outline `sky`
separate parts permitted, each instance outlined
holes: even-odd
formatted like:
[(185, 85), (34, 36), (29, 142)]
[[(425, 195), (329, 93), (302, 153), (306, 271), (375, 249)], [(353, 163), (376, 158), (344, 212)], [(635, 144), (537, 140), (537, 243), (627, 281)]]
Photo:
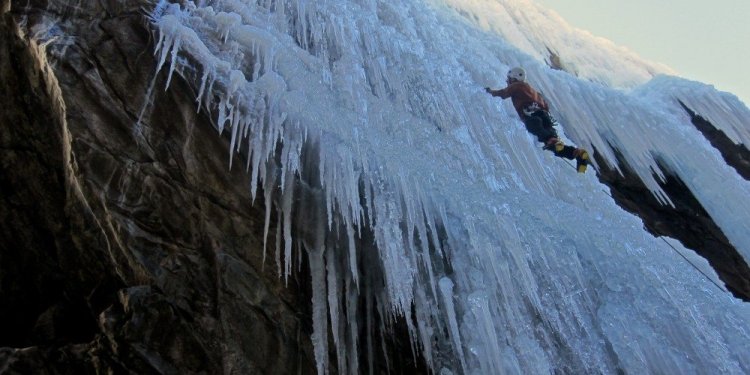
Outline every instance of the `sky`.
[(540, 4), (555, 11), (574, 27), (586, 30), (597, 36), (606, 38), (637, 53), (644, 59), (664, 63), (672, 68), (685, 78), (713, 85), (719, 90), (733, 93), (750, 107), (750, 0), (550, 0), (534, 0)]

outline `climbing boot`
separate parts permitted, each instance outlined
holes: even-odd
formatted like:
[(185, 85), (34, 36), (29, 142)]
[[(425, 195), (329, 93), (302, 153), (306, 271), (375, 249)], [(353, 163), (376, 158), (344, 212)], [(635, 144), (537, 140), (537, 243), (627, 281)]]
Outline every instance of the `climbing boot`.
[(545, 150), (549, 150), (558, 153), (562, 152), (565, 146), (562, 140), (553, 137), (553, 138), (548, 139), (544, 147), (542, 148)]
[(585, 173), (586, 170), (589, 163), (589, 156), (586, 150), (580, 148), (575, 150), (575, 157), (577, 164), (576, 168), (578, 173)]

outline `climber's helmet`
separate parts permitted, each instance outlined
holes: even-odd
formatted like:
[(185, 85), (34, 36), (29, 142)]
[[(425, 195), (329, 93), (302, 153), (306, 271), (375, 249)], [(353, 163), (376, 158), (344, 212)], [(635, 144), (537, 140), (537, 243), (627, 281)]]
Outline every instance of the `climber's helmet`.
[(519, 67), (514, 67), (516, 68), (513, 68), (508, 72), (507, 77), (508, 82), (511, 82), (513, 80), (521, 82), (525, 82), (526, 78), (526, 73), (524, 69)]

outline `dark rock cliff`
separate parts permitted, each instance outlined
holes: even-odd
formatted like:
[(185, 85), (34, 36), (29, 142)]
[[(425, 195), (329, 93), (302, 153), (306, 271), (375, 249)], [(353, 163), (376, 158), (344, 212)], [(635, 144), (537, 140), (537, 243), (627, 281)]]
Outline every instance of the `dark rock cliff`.
[(717, 128), (707, 120), (680, 101), (679, 104), (683, 107), (690, 117), (693, 124), (715, 148), (719, 151), (727, 164), (735, 169), (739, 175), (746, 180), (750, 180), (750, 150), (748, 150), (747, 145), (741, 144), (736, 144), (722, 131)]
[(656, 199), (645, 185), (627, 165), (621, 160), (623, 175), (606, 167), (606, 163), (595, 154), (601, 167), (598, 173), (600, 181), (610, 187), (610, 192), (616, 203), (628, 211), (640, 217), (643, 221), (645, 229), (657, 236), (666, 236), (677, 239), (686, 247), (695, 251), (709, 262), (728, 289), (734, 296), (745, 301), (750, 301), (750, 268), (744, 259), (709, 215), (692, 193), (678, 177), (667, 174), (667, 178), (660, 185), (673, 203), (674, 207), (664, 205)]
[[(195, 113), (193, 90), (177, 79), (167, 91), (156, 89), (139, 131), (135, 126), (155, 71), (149, 27), (143, 14), (148, 2), (86, 2), (73, 6), (33, 1), (28, 5), (4, 1), (0, 30), (0, 188), (0, 217), (0, 373), (85, 373), (89, 372), (176, 373), (313, 373), (315, 368), (310, 337), (308, 276), (302, 270), (285, 285), (272, 266), (262, 267), (263, 205), (250, 202), (247, 176), (238, 168), (228, 174), (226, 162), (212, 156), (227, 149), (204, 115)], [(56, 41), (46, 49), (40, 45), (55, 36), (55, 28), (62, 28), (71, 40)], [(164, 88), (165, 76), (156, 76), (156, 86)]]
[[(732, 294), (738, 298), (750, 303), (750, 266), (718, 226), (691, 192), (679, 178), (667, 172), (666, 180), (660, 184), (663, 190), (674, 203), (674, 207), (663, 205), (653, 196), (645, 185), (620, 157), (622, 174), (606, 167), (606, 163), (595, 153), (600, 168), (598, 175), (600, 181), (610, 187), (611, 195), (618, 205), (641, 218), (647, 230), (657, 236), (666, 236), (677, 239), (686, 247), (695, 251), (707, 260)], [(692, 123), (721, 154), (728, 165), (734, 168), (740, 176), (750, 180), (750, 153), (745, 145), (733, 143), (722, 131), (681, 102), (677, 102), (687, 111)]]

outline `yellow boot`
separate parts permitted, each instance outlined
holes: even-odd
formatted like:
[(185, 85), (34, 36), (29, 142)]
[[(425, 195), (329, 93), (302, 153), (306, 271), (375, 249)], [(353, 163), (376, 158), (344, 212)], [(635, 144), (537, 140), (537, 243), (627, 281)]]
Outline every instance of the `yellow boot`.
[(575, 152), (576, 160), (577, 164), (576, 168), (578, 173), (585, 173), (586, 170), (589, 163), (589, 156), (586, 150), (578, 148)]
[(558, 153), (562, 152), (565, 146), (562, 140), (561, 140), (557, 138), (550, 138), (546, 143), (543, 149), (547, 150), (551, 150), (556, 153)]

